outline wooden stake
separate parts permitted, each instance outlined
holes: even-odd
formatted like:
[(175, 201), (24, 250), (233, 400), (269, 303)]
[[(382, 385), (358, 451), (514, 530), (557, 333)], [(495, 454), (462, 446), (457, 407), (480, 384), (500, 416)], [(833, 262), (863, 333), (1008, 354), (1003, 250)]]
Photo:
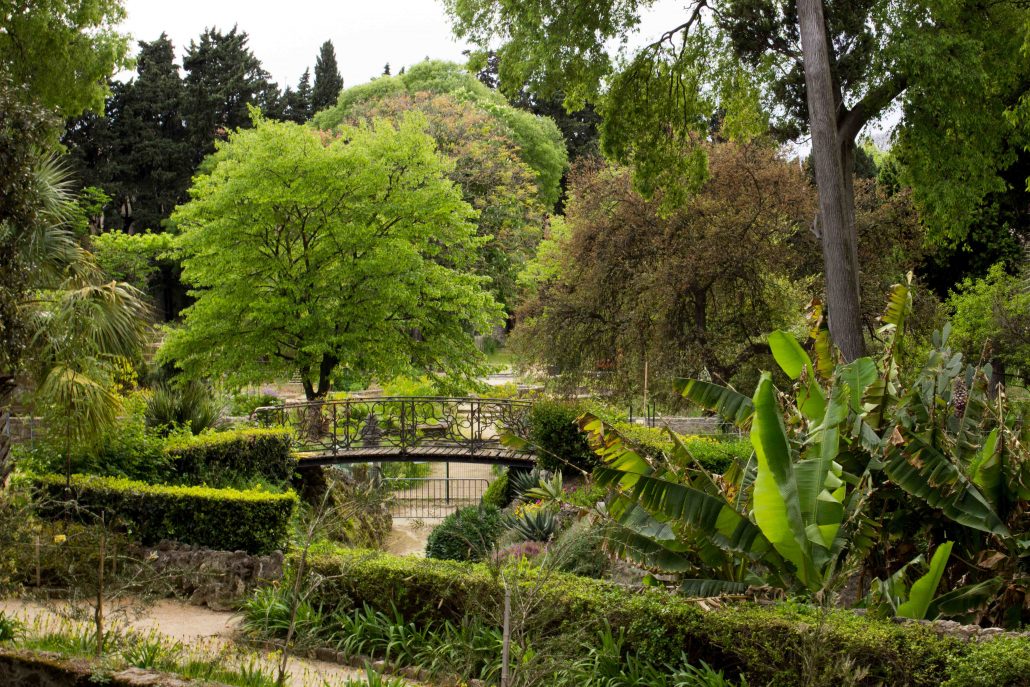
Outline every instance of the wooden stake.
[(505, 593), (504, 603), (503, 626), (502, 660), (501, 673), (501, 687), (509, 687), (509, 667), (510, 645), (510, 620), (511, 600), (510, 591), (505, 581), (504, 589)]

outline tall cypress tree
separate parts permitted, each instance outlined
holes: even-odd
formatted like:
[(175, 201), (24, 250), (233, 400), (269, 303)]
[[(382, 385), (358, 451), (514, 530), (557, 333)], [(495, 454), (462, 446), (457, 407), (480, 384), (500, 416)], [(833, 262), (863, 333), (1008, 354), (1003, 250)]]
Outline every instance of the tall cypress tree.
[(336, 104), (338, 96), (343, 87), (343, 80), (339, 71), (334, 48), (332, 42), (327, 40), (321, 47), (315, 63), (314, 74), (314, 84), (311, 101), (313, 113)]
[(105, 216), (105, 225), (132, 232), (147, 229), (158, 230), (176, 204), (183, 199), (193, 171), (193, 161), (184, 121), (185, 89), (176, 64), (174, 46), (163, 33), (159, 38), (151, 42), (140, 42), (136, 78), (126, 83), (112, 82), (104, 117), (89, 115), (74, 121), (69, 125), (64, 138), (76, 166), (79, 180), (87, 185), (100, 186), (112, 199)]

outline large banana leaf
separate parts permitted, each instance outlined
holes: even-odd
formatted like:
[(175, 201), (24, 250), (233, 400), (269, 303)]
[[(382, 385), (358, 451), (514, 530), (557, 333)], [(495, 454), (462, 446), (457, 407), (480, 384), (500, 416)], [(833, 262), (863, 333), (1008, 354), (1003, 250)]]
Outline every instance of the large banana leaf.
[(809, 319), (812, 325), (809, 334), (812, 341), (812, 349), (815, 355), (815, 365), (817, 373), (825, 380), (830, 379), (835, 368), (834, 350), (828, 326), (823, 315), (822, 303), (815, 299), (810, 308)]
[(846, 384), (850, 393), (850, 405), (851, 411), (857, 414), (862, 413), (864, 409), (862, 399), (868, 387), (877, 381), (878, 371), (875, 363), (871, 358), (863, 357), (839, 367), (836, 376), (837, 382)]
[(940, 509), (947, 517), (960, 524), (979, 530), (1005, 536), (1009, 536), (1009, 531), (989, 503), (979, 491), (945, 455), (908, 429), (898, 424), (885, 451), (884, 470), (890, 479), (905, 491), (925, 501), (932, 507)]
[(794, 337), (787, 333), (777, 329), (768, 336), (768, 342), (774, 358), (785, 374), (793, 380), (797, 380), (803, 373), (807, 373), (810, 377), (814, 376), (812, 363), (808, 355)]
[(686, 526), (695, 528), (722, 549), (747, 556), (753, 560), (761, 559), (771, 552), (769, 543), (760, 530), (744, 516), (736, 511), (723, 499), (694, 488), (663, 479), (641, 474), (630, 474), (623, 470), (602, 466), (595, 469), (594, 475), (597, 483), (603, 486), (624, 486), (628, 480), (632, 486), (622, 493), (654, 515), (663, 519), (675, 520)]
[(999, 428), (994, 428), (988, 435), (975, 457), (970, 466), (971, 480), (997, 510), (1004, 500), (1003, 465), (1003, 455), (1004, 447), (999, 444)]
[(616, 521), (607, 525), (605, 538), (608, 549), (616, 556), (628, 559), (644, 569), (669, 573), (678, 573), (696, 570), (696, 566), (685, 553), (685, 548), (676, 540), (659, 540), (636, 531)]
[(979, 583), (964, 586), (950, 591), (935, 598), (927, 610), (926, 617), (931, 619), (941, 617), (955, 618), (970, 622), (975, 622), (977, 612), (985, 608), (1001, 589), (1004, 583), (1001, 577), (995, 577)]
[(804, 376), (797, 395), (797, 404), (803, 415), (810, 420), (816, 420), (822, 416), (825, 411), (825, 397), (817, 378), (814, 367), (808, 355), (797, 341), (788, 333), (778, 330), (769, 335), (768, 342), (774, 358), (786, 374), (794, 381)]
[(916, 619), (924, 619), (938, 588), (953, 546), (953, 542), (945, 542), (938, 546), (931, 559), (927, 572), (912, 584), (907, 601), (898, 606), (896, 614), (901, 617)]
[(803, 516), (790, 448), (770, 374), (763, 373), (753, 399), (755, 410), (750, 437), (758, 462), (758, 473), (754, 484), (753, 515), (759, 528), (778, 553), (793, 564), (802, 583), (809, 587), (816, 583), (818, 575), (812, 560), (811, 543)]
[(754, 409), (751, 399), (730, 388), (696, 379), (683, 379), (675, 381), (675, 388), (682, 396), (707, 409), (716, 413), (721, 417), (739, 427), (745, 427), (749, 422)]

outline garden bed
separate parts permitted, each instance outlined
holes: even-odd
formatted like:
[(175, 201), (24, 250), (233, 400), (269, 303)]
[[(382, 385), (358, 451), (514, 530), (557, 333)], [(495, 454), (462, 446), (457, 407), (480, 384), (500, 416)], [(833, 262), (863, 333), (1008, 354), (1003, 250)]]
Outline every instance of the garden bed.
[[(851, 664), (862, 685), (965, 686), (969, 685), (1030, 686), (1030, 637), (1016, 635), (976, 642), (931, 624), (897, 622), (868, 618), (843, 610), (822, 610), (799, 604), (762, 605), (754, 603), (700, 602), (657, 590), (631, 590), (606, 582), (559, 573), (524, 570), (514, 577), (504, 574), (517, 587), (512, 597), (533, 598), (535, 631), (542, 636), (559, 636), (585, 628), (611, 628), (624, 633), (623, 653), (647, 658), (657, 664), (683, 660), (704, 661), (730, 673), (747, 675), (749, 684), (794, 686), (817, 666)], [(365, 606), (419, 625), (432, 625), (472, 618), (495, 621), (503, 604), (502, 577), (485, 565), (414, 559), (366, 551), (339, 551), (310, 558), (311, 570), (323, 580), (309, 600), (326, 614)], [(989, 665), (992, 682), (978, 682), (976, 665)]]

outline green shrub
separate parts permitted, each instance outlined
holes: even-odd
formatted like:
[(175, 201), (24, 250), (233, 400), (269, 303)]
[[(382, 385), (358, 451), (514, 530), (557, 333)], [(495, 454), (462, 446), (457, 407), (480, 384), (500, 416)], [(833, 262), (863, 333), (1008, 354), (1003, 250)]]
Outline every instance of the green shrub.
[(669, 455), (672, 451), (674, 444), (667, 431), (663, 428), (654, 428), (639, 424), (626, 421), (620, 421), (612, 425), (618, 433), (639, 449), (652, 456)]
[(1025, 638), (1003, 637), (970, 645), (965, 653), (952, 656), (948, 663), (949, 679), (943, 683), (943, 687), (1030, 687), (1030, 646)]
[[(835, 685), (832, 680), (806, 682), (799, 677), (814, 669), (835, 668), (848, 662), (869, 672), (860, 685), (937, 687), (947, 678), (947, 666), (960, 664), (950, 656), (976, 655), (980, 647), (937, 635), (932, 628), (919, 624), (901, 624), (859, 616), (849, 611), (826, 611), (794, 604), (767, 606), (740, 603), (706, 611), (693, 601), (659, 589), (629, 590), (608, 582), (555, 572), (529, 570), (522, 573), (516, 583), (537, 600), (542, 631), (581, 628), (621, 627), (625, 629), (625, 650), (658, 663), (675, 663), (685, 654), (691, 663), (703, 659), (717, 668), (746, 675), (750, 684), (792, 687), (800, 683)], [(504, 598), (501, 582), (485, 565), (394, 556), (377, 552), (351, 550), (310, 557), (311, 570), (324, 580), (309, 602), (328, 613), (366, 606), (384, 613), (398, 612), (406, 621), (422, 624), (478, 618), (501, 607)], [(1019, 667), (1017, 650), (996, 653), (1008, 665)], [(1030, 640), (1017, 639), (1012, 646), (1030, 652)]]
[(560, 533), (550, 547), (548, 554), (558, 570), (581, 576), (602, 579), (609, 571), (612, 564), (603, 549), (604, 539), (602, 525), (595, 524), (588, 518), (582, 518)]
[(746, 463), (752, 456), (753, 448), (748, 438), (737, 438), (722, 440), (713, 437), (695, 436), (687, 436), (682, 438), (688, 451), (707, 469), (721, 475), (736, 460)]
[[(142, 544), (151, 545), (163, 540), (172, 540), (218, 550), (243, 550), (255, 555), (285, 549), (290, 531), (290, 522), (298, 501), (294, 493), (271, 493), (262, 491), (155, 485), (118, 478), (74, 475), (71, 484), (73, 494), (79, 507), (94, 514), (104, 512), (124, 524)], [(65, 477), (58, 475), (24, 476), (35, 490), (44, 516), (64, 513)]]
[(511, 501), (511, 496), (509, 488), (509, 475), (507, 470), (489, 484), (482, 497), (481, 502), (484, 506), (491, 506), (500, 509), (507, 507)]
[(480, 561), (491, 550), (502, 530), (501, 512), (496, 507), (482, 505), (463, 508), (447, 516), (429, 535), (426, 548), (426, 555), (430, 558), (459, 561)]
[(278, 396), (268, 393), (236, 393), (231, 397), (230, 402), (229, 411), (232, 416), (239, 417), (244, 417), (249, 416), (258, 408), (263, 407), (280, 405), (282, 402)]
[(36, 473), (65, 473), (69, 462), (72, 473), (107, 475), (151, 482), (163, 481), (170, 473), (170, 464), (164, 452), (164, 438), (146, 426), (143, 417), (146, 400), (145, 394), (132, 394), (123, 402), (124, 415), (94, 443), (67, 445), (58, 428), (29, 445), (19, 444), (14, 446), (16, 462), (24, 470)]
[(233, 486), (263, 479), (272, 484), (282, 485), (291, 478), (296, 467), (296, 457), (291, 451), (291, 435), (287, 429), (247, 429), (204, 434), (197, 436), (182, 436), (170, 438), (165, 447), (172, 470), (165, 481), (173, 481), (180, 484), (203, 484), (219, 487)]
[(590, 448), (586, 436), (578, 429), (577, 418), (582, 414), (582, 410), (577, 404), (544, 400), (533, 404), (529, 419), (529, 428), (530, 442), (537, 454), (539, 464), (542, 468), (554, 471), (581, 470), (589, 473), (597, 463), (597, 458)]

